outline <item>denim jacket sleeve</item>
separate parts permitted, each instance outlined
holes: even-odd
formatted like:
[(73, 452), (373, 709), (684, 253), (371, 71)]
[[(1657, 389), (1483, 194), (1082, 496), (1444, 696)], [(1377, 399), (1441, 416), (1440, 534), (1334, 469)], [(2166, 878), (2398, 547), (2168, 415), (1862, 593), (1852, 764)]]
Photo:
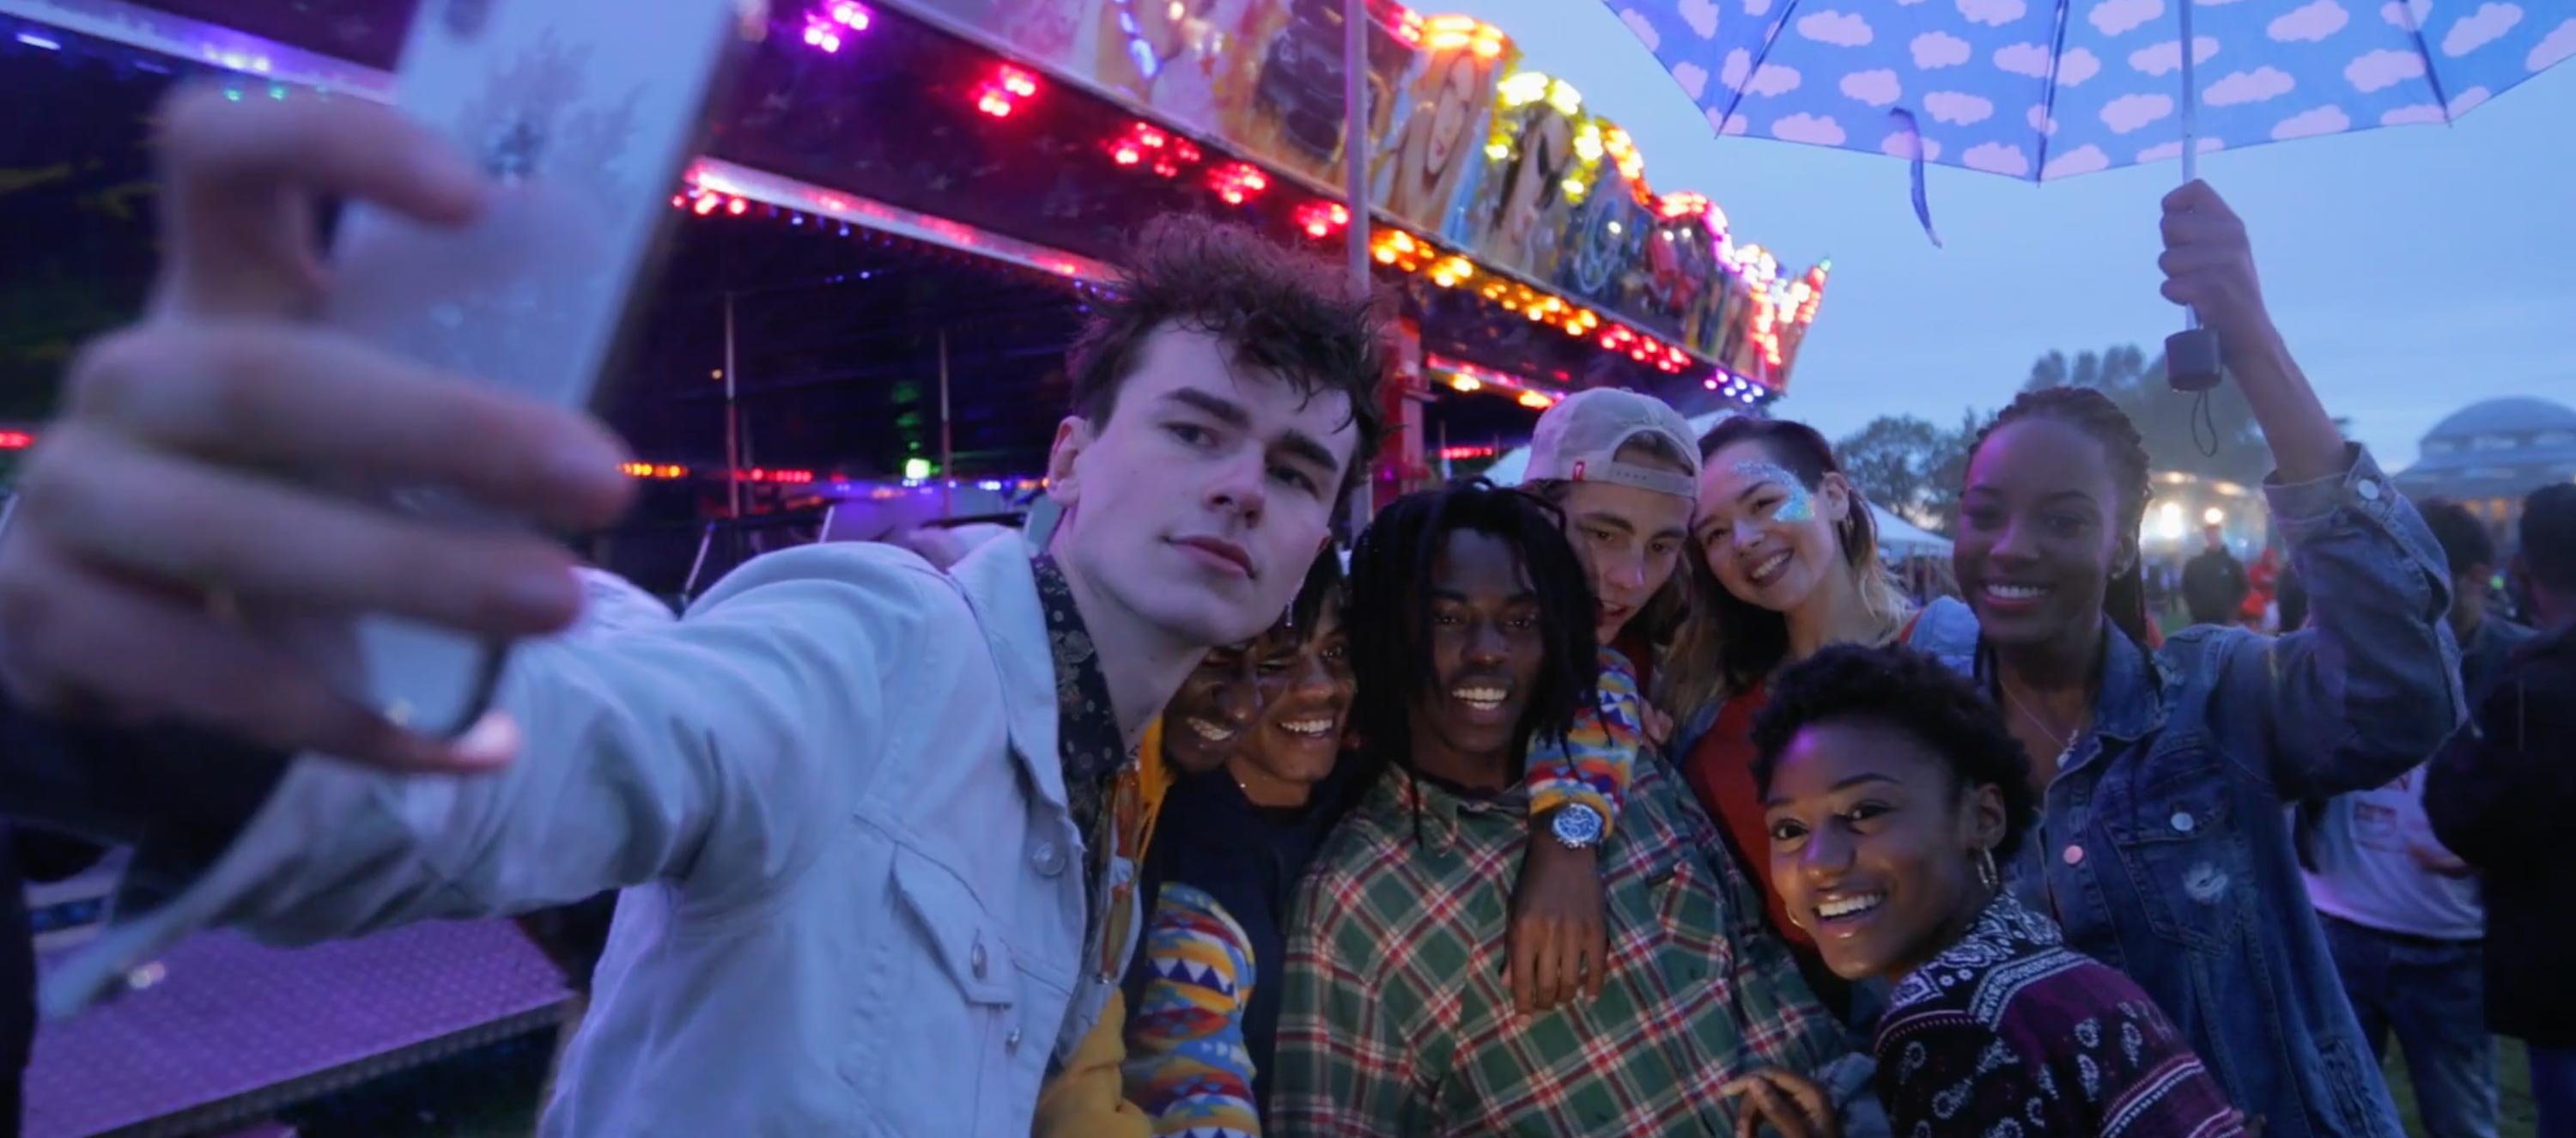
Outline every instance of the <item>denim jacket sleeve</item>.
[(2383, 784), (2432, 756), (2462, 720), (2457, 646), (2446, 620), (2451, 588), (2443, 555), (2425, 522), (2357, 444), (2348, 469), (2337, 477), (2264, 487), (2274, 523), (2289, 545), (2292, 564), (2312, 597), (2312, 626), (2275, 638), (2204, 627), (2176, 636), (2165, 658), (2212, 668), (2216, 685), (2208, 711), (2222, 752), (2253, 768), (2285, 800), (2320, 797)]
[(498, 703), (520, 721), (525, 739), (519, 759), (503, 771), (474, 777), (377, 774), (321, 757), (297, 758), (238, 835), (195, 866), (163, 862), (171, 886), (157, 896), (120, 895), (112, 928), (47, 986), (47, 1006), (58, 1013), (97, 997), (127, 968), (199, 926), (235, 925), (271, 942), (300, 943), (356, 935), (411, 921), (505, 914), (583, 899), (604, 890), (660, 879), (686, 883), (685, 903), (722, 913), (765, 897), (818, 855), (832, 819), (802, 804), (849, 801), (879, 755), (900, 664), (918, 653), (926, 597), (947, 587), (926, 565), (886, 550), (827, 544), (764, 557), (734, 573), (677, 623), (604, 637), (538, 641), (514, 649)]
[(1598, 706), (1581, 713), (1564, 743), (1534, 739), (1525, 766), (1532, 818), (1543, 818), (1558, 808), (1574, 803), (1592, 808), (1604, 821), (1604, 836), (1614, 829), (1633, 777), (1633, 765), (1638, 748), (1644, 745), (1640, 694), (1632, 665), (1616, 650), (1602, 648)]

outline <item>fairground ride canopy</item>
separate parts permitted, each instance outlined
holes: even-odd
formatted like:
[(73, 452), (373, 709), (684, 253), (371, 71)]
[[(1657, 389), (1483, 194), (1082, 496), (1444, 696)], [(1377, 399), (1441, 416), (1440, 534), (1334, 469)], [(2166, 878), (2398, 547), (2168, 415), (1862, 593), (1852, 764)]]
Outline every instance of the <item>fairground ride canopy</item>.
[[(1748, 405), (1779, 395), (1822, 295), (1827, 264), (1789, 275), (1761, 246), (1735, 241), (1724, 212), (1698, 192), (1657, 193), (1644, 179), (1644, 159), (1622, 128), (1590, 108), (1571, 85), (1540, 70), (1501, 29), (1461, 15), (1424, 16), (1390, 0), (1371, 0), (1367, 160), (1374, 211), (1400, 227), (1375, 235), (1376, 259), (1444, 291), (1459, 291), (1666, 372), (1710, 379)], [(1342, 3), (1334, 0), (895, 0), (897, 5), (1237, 153), (1321, 192), (1339, 197), (1345, 128)], [(1183, 169), (1146, 138), (1110, 141), (1112, 160), (1169, 177), (1199, 176), (1240, 185), (1239, 172)], [(1325, 238), (1338, 223), (1327, 202), (1305, 217), (1310, 235)], [(828, 30), (832, 11), (856, 5), (826, 2), (818, 19)]]
[[(748, 197), (828, 215), (830, 204), (884, 203), (1036, 245), (1036, 262), (1076, 277), (1101, 274), (1145, 215), (1172, 208), (1219, 212), (1323, 245), (1339, 244), (1349, 216), (1339, 194), (1343, 131), (1341, 0), (881, 0), (771, 0), (768, 34), (720, 110), (710, 148), (719, 181), (742, 169), (781, 176)], [(1827, 265), (1789, 273), (1761, 246), (1737, 242), (1722, 211), (1700, 193), (1654, 191), (1630, 138), (1567, 83), (1536, 68), (1502, 30), (1463, 16), (1423, 16), (1389, 0), (1370, 0), (1367, 148), (1380, 275), (1403, 274), (1428, 352), (1529, 380), (1532, 407), (1569, 389), (1608, 384), (1758, 404), (1782, 393), (1823, 291)], [(363, 88), (394, 63), (417, 0), (0, 0), (1, 11), (129, 41), (167, 12), (211, 34), (163, 35), (189, 57), (265, 77), (273, 44)]]
[[(603, 411), (638, 447), (640, 475), (664, 482), (748, 484), (790, 492), (921, 478), (1019, 483), (1037, 470), (1066, 394), (1058, 361), (1091, 291), (1112, 283), (1123, 240), (1154, 213), (1220, 212), (1283, 238), (1337, 251), (1348, 219), (1325, 176), (1338, 162), (1339, 55), (1319, 63), (1337, 0), (1258, 0), (1144, 14), (1083, 2), (982, 12), (957, 0), (923, 0), (915, 13), (840, 2), (782, 6), (718, 112), (707, 157), (671, 201), (686, 219), (641, 338)], [(1519, 66), (1511, 43), (1490, 26), (1381, 6), (1371, 27), (1379, 275), (1402, 286), (1425, 374), (1448, 397), (1421, 406), (1415, 443), (1498, 451), (1563, 391), (1604, 384), (1656, 391), (1697, 411), (1776, 395), (1821, 295), (1822, 269), (1785, 281), (1770, 258), (1734, 240), (1705, 197), (1648, 190), (1636, 149), (1565, 84)], [(43, 403), (11, 395), (48, 387), (76, 342), (137, 311), (152, 259), (149, 107), (171, 81), (210, 74), (245, 99), (383, 95), (416, 0), (0, 0), (0, 78), (18, 106), (42, 106), (0, 150), (0, 230), (13, 260), (0, 317), (0, 420), (32, 421)], [(974, 30), (1047, 15), (1081, 25), (1060, 45), (1004, 43)], [(1209, 101), (1192, 110), (1173, 67), (1209, 76)], [(1101, 43), (1185, 47), (1179, 55), (1127, 52), (1123, 74)], [(725, 426), (738, 390), (743, 448), (731, 455)], [(0, 462), (22, 439), (0, 434)]]

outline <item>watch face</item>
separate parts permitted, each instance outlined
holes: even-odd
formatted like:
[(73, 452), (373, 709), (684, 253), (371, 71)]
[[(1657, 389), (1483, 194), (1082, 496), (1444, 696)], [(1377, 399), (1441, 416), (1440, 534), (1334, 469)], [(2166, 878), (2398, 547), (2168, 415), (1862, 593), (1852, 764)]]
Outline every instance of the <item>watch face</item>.
[(1587, 807), (1576, 805), (1559, 809), (1551, 819), (1551, 831), (1560, 841), (1570, 846), (1583, 847), (1597, 842), (1603, 832), (1603, 823), (1597, 812)]

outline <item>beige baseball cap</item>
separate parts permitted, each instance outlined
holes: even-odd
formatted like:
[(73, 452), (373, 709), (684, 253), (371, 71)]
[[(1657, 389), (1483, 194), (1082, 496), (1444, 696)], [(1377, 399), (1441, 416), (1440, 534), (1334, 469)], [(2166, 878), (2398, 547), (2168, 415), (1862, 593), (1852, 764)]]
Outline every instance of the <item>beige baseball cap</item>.
[[(1663, 400), (1622, 388), (1595, 388), (1574, 393), (1542, 414), (1535, 428), (1523, 480), (1528, 481), (1554, 479), (1616, 483), (1696, 500), (1700, 458), (1687, 421)], [(1683, 462), (1689, 473), (1619, 462), (1616, 457), (1621, 447), (1645, 437), (1660, 438)]]

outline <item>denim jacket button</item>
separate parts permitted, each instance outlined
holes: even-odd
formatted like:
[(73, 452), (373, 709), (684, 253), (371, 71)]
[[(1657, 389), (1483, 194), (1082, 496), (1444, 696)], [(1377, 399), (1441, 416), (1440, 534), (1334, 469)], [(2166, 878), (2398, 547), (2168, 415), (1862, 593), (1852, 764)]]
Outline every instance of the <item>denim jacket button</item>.
[(1041, 841), (1034, 850), (1033, 865), (1042, 876), (1051, 877), (1059, 876), (1064, 867), (1064, 859), (1058, 846), (1050, 841)]
[(2188, 811), (2177, 811), (2170, 817), (2170, 825), (2176, 832), (2189, 833), (2193, 831), (2196, 825), (2196, 820)]
[(2358, 482), (2355, 489), (2356, 494), (2365, 502), (2375, 502), (2381, 497), (2381, 489), (2377, 480), (2364, 478)]
[(975, 977), (979, 980), (987, 978), (988, 969), (988, 957), (984, 947), (979, 942), (970, 951), (970, 967)]
[(2082, 846), (2070, 844), (2063, 850), (2062, 857), (2064, 863), (2071, 866), (2081, 863), (2085, 856), (2085, 852)]
[(1006, 1053), (1015, 1054), (1022, 1040), (1022, 1032), (1015, 1027), (1006, 1035), (1005, 1044)]

